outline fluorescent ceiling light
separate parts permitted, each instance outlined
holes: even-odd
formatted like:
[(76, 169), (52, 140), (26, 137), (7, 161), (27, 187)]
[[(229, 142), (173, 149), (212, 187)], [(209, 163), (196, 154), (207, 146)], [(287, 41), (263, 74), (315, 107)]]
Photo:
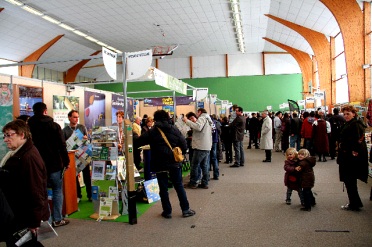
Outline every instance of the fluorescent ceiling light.
[(93, 42), (98, 42), (98, 40), (90, 36), (86, 36), (85, 38)]
[(23, 3), (16, 0), (4, 0), (12, 4), (19, 6), (23, 6), (24, 4)]
[(44, 15), (43, 14), (43, 13), (38, 10), (35, 9), (29, 6), (25, 5), (23, 5), (22, 8), (30, 13), (40, 16)]
[(108, 45), (100, 41), (97, 41), (96, 43), (101, 46), (105, 47)]
[(69, 31), (73, 31), (74, 29), (74, 28), (70, 26), (63, 23), (60, 23), (59, 26)]
[(45, 16), (42, 16), (42, 18), (54, 24), (57, 24), (62, 23), (60, 21), (53, 18), (47, 15), (43, 15)]
[(73, 32), (78, 35), (81, 36), (85, 37), (88, 36), (88, 35), (78, 30), (74, 30)]

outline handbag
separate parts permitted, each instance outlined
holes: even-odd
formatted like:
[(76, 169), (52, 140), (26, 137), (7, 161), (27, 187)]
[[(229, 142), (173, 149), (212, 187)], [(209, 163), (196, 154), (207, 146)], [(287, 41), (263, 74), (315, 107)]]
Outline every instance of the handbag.
[(174, 156), (175, 161), (178, 162), (182, 162), (184, 160), (184, 156), (183, 156), (181, 148), (179, 147), (172, 148), (172, 147), (167, 139), (165, 135), (161, 129), (157, 127), (157, 128), (161, 134), (163, 138), (172, 151)]

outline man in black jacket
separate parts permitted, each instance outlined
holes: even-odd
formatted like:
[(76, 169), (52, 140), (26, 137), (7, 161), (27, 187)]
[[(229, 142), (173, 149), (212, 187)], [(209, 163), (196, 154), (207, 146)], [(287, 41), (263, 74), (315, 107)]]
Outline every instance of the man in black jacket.
[(248, 126), (249, 134), (249, 144), (247, 148), (250, 149), (251, 149), (251, 144), (253, 141), (255, 148), (255, 149), (259, 149), (258, 144), (258, 134), (260, 127), (260, 123), (257, 117), (257, 115), (256, 113), (252, 113), (252, 118), (250, 118)]
[(44, 161), (47, 170), (48, 182), (48, 188), (52, 188), (53, 194), (52, 200), (53, 202), (52, 218), (54, 227), (62, 226), (68, 224), (69, 220), (64, 220), (62, 215), (63, 195), (62, 187), (63, 181), (63, 171), (69, 167), (69, 159), (66, 147), (66, 145), (61, 128), (51, 117), (47, 116), (47, 105), (41, 102), (33, 104), (33, 109), (34, 115), (27, 121), (32, 134), (32, 139), (35, 145)]
[(244, 155), (243, 144), (244, 134), (245, 124), (245, 120), (243, 114), (243, 108), (238, 106), (235, 110), (236, 114), (236, 117), (230, 125), (235, 156), (235, 160), (234, 164), (229, 167), (237, 167), (244, 166), (244, 162), (245, 160)]
[(189, 204), (182, 181), (182, 164), (175, 161), (173, 152), (162, 136), (159, 130), (162, 130), (166, 137), (172, 148), (179, 147), (182, 149), (183, 155), (186, 151), (187, 147), (185, 138), (177, 128), (172, 125), (168, 113), (163, 110), (159, 110), (154, 113), (154, 119), (155, 123), (153, 128), (146, 132), (136, 139), (134, 145), (141, 146), (149, 144), (151, 152), (151, 162), (150, 166), (152, 171), (156, 172), (158, 182), (160, 191), (160, 195), (163, 211), (161, 215), (168, 219), (172, 217), (172, 207), (169, 200), (168, 187), (168, 174), (173, 185), (177, 193), (182, 211), (183, 217), (193, 216), (196, 212), (190, 209)]

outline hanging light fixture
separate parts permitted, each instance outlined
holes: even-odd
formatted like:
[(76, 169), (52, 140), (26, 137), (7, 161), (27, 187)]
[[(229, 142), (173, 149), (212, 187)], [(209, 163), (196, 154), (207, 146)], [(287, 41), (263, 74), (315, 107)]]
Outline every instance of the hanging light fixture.
[(240, 6), (239, 0), (230, 0), (230, 3), (232, 11), (233, 21), (236, 34), (236, 37), (239, 49), (242, 53), (245, 53), (245, 46), (244, 41), (243, 28), (241, 15)]

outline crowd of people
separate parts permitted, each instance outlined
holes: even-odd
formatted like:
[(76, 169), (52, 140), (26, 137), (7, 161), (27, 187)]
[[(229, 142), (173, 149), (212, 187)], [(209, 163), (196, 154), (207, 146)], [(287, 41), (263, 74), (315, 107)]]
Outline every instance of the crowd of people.
[[(303, 211), (310, 211), (316, 203), (312, 190), (315, 183), (314, 169), (317, 157), (319, 162), (326, 162), (328, 156), (332, 159), (336, 158), (339, 166), (340, 181), (344, 182), (350, 202), (342, 206), (343, 210), (359, 211), (363, 205), (358, 193), (357, 180), (368, 182), (368, 156), (365, 138), (365, 125), (358, 117), (357, 110), (348, 104), (341, 109), (343, 116), (339, 115), (339, 109), (335, 108), (332, 114), (327, 115), (321, 110), (314, 112), (300, 114), (296, 112), (288, 113), (263, 111), (245, 117), (241, 106), (234, 105), (229, 116), (223, 115), (219, 118), (215, 115), (209, 115), (204, 108), (199, 108), (196, 113), (181, 114), (174, 122), (167, 111), (161, 110), (156, 111), (153, 116), (135, 117), (133, 125), (134, 162), (139, 171), (141, 162), (140, 146), (149, 144), (152, 151), (150, 169), (157, 175), (163, 212), (161, 216), (168, 219), (172, 218), (172, 207), (169, 199), (168, 186), (170, 180), (176, 191), (183, 217), (189, 217), (197, 214), (190, 207), (185, 188), (194, 189), (209, 189), (210, 171), (214, 180), (219, 180), (219, 165), (225, 152), (225, 161), (232, 169), (246, 166), (243, 144), (244, 135), (249, 134), (248, 149), (254, 148), (265, 150), (265, 162), (272, 162), (272, 150), (285, 154), (284, 171), (285, 169), (284, 183), (287, 187), (285, 203), (290, 204), (293, 190), (298, 191)], [(55, 227), (67, 225), (69, 221), (63, 218), (62, 212), (63, 194), (62, 187), (64, 171), (69, 168), (69, 159), (65, 142), (76, 130), (80, 130), (85, 140), (89, 137), (84, 125), (78, 124), (79, 116), (78, 111), (73, 110), (68, 113), (69, 125), (62, 129), (47, 113), (47, 106), (40, 102), (33, 105), (34, 116), (27, 118), (20, 117), (16, 120), (10, 122), (3, 127), (4, 141), (10, 150), (0, 161), (0, 211), (1, 221), (0, 241), (5, 241), (8, 246), (15, 246), (15, 240), (12, 233), (27, 228), (36, 236), (41, 221), (48, 221)], [(184, 156), (188, 151), (191, 169), (189, 181), (184, 184), (182, 176), (182, 162), (176, 160), (173, 151), (175, 147), (180, 148)], [(124, 136), (122, 132), (124, 115), (123, 111), (118, 111), (116, 115), (119, 128), (119, 152), (123, 152)], [(88, 200), (91, 201), (91, 183), (89, 165), (82, 172), (87, 191)], [(47, 187), (53, 189), (53, 209), (48, 209)], [(81, 199), (81, 188), (77, 185), (78, 199)]]

